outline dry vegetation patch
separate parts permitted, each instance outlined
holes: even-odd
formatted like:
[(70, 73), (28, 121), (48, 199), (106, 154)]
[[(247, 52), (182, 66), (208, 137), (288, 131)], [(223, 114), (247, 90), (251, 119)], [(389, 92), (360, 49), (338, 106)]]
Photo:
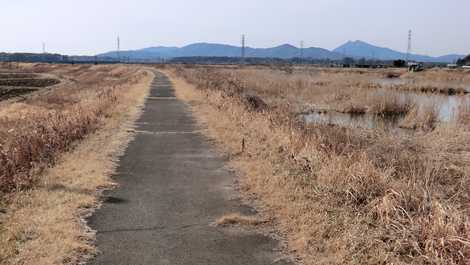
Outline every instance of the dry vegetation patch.
[[(32, 95), (21, 102), (3, 103), (0, 107), (0, 175), (2, 198), (2, 213), (0, 213), (0, 264), (76, 264), (95, 252), (92, 243), (94, 234), (87, 229), (81, 218), (96, 206), (98, 193), (97, 188), (112, 185), (109, 176), (113, 172), (117, 156), (131, 136), (126, 130), (136, 118), (139, 112), (138, 106), (142, 105), (153, 76), (139, 67), (128, 66), (112, 79), (95, 78), (105, 76), (117, 66), (75, 66), (35, 65), (25, 64), (24, 69), (36, 72), (53, 73), (75, 81), (55, 88), (47, 93)], [(90, 86), (88, 82), (91, 78), (97, 82)]]
[(434, 130), (437, 124), (438, 120), (439, 111), (437, 105), (430, 103), (432, 104), (428, 104), (421, 106), (414, 106), (407, 114), (405, 118), (402, 122), (400, 126), (403, 128), (414, 129), (420, 129), (426, 131), (430, 131)]
[(219, 226), (236, 225), (245, 225), (254, 226), (266, 223), (266, 221), (254, 216), (248, 216), (237, 213), (230, 213), (232, 214), (227, 214), (223, 216), (216, 220), (215, 224)]
[(458, 116), (458, 121), (462, 124), (468, 127), (470, 126), (470, 103), (468, 103), (461, 106), (460, 107), (459, 113)]
[[(100, 68), (84, 68), (77, 81), (72, 85), (67, 85), (44, 94), (28, 98), (21, 103), (15, 103), (4, 105), (0, 111), (9, 115), (0, 115), (0, 192), (6, 192), (26, 188), (34, 182), (37, 172), (53, 163), (56, 155), (68, 150), (73, 142), (82, 138), (99, 127), (102, 121), (107, 117), (114, 104), (118, 102), (118, 98), (130, 85), (135, 84), (141, 79), (143, 72), (137, 75), (134, 69), (129, 69), (127, 73), (115, 81), (106, 81), (95, 77), (104, 75), (110, 70), (108, 65)], [(63, 74), (75, 77), (76, 67), (64, 67), (68, 71)], [(38, 71), (46, 71), (45, 67), (55, 68), (57, 66), (39, 65), (34, 68)], [(21, 104), (21, 112), (8, 111), (10, 109), (18, 109), (16, 104)], [(89, 80), (94, 80), (94, 85), (88, 85)], [(50, 73), (55, 70), (49, 69)]]
[(0, 73), (0, 79), (23, 79), (27, 78), (31, 79), (32, 78), (36, 78), (37, 76), (37, 75), (29, 73)]
[[(254, 195), (261, 200), (267, 213), (277, 218), (280, 231), (287, 236), (289, 247), (302, 257), (307, 264), (468, 264), (470, 260), (470, 223), (468, 210), (470, 189), (470, 132), (459, 124), (451, 124), (409, 135), (398, 135), (382, 132), (299, 122), (296, 115), (302, 101), (319, 99), (334, 102), (335, 98), (350, 100), (366, 80), (349, 83), (350, 92), (333, 88), (329, 95), (313, 77), (304, 77), (309, 81), (288, 82), (269, 73), (273, 70), (247, 69), (241, 71), (200, 68), (177, 68), (173, 70), (178, 97), (190, 102), (198, 119), (208, 127), (208, 133), (220, 143), (220, 147), (232, 154), (231, 164), (241, 172), (243, 192)], [(258, 112), (246, 106), (243, 98), (246, 93), (258, 95), (268, 107)], [(422, 125), (429, 124), (434, 116), (430, 111), (424, 111)], [(378, 112), (397, 109), (379, 103)], [(347, 72), (340, 75), (363, 75), (363, 73)], [(189, 84), (175, 78), (185, 79)], [(265, 76), (261, 71), (269, 71)], [(337, 93), (345, 95), (338, 98)]]
[(55, 85), (60, 83), (60, 81), (56, 79), (44, 78), (39, 79), (33, 78), (16, 78), (14, 79), (0, 79), (0, 86), (5, 86), (26, 87), (45, 87)]

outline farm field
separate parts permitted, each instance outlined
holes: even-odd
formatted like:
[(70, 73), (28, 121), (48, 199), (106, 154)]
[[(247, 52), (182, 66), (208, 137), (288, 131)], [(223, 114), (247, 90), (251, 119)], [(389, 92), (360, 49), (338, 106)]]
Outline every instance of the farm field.
[(15, 70), (9, 67), (7, 68), (0, 69), (0, 100), (3, 100), (23, 95), (40, 90), (42, 88), (50, 87), (59, 84), (60, 80), (49, 75), (43, 74), (37, 74), (29, 72), (15, 72)]
[(248, 197), (258, 199), (265, 215), (275, 218), (277, 227), (287, 238), (289, 250), (301, 257), (306, 264), (467, 264), (470, 260), (470, 229), (469, 210), (470, 196), (470, 72), (466, 70), (452, 70), (432, 69), (413, 74), (399, 69), (379, 69), (375, 70), (298, 67), (271, 67), (249, 66), (230, 67), (195, 66), (175, 66), (163, 68), (175, 81), (177, 96), (190, 104), (199, 122), (207, 126), (207, 134), (217, 142), (220, 149), (230, 154), (230, 165), (240, 173), (242, 191)]

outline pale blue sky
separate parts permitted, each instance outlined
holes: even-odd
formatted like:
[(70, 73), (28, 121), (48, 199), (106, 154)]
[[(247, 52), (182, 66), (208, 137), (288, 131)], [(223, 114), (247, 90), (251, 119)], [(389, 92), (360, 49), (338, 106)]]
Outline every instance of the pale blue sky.
[(408, 28), (413, 30), (413, 52), (434, 55), (441, 55), (451, 53), (470, 54), (470, 20), (468, 16), (470, 8), (470, 1), (466, 0), (267, 0), (234, 0), (230, 1), (212, 0), (186, 1), (178, 0), (24, 0), (0, 0), (1, 7), (0, 24), (0, 51), (40, 52), (42, 41), (46, 42), (47, 51), (70, 54), (93, 54), (115, 49), (117, 35), (121, 35), (122, 49), (135, 49), (159, 45), (180, 46), (196, 42), (214, 42), (239, 45), (241, 33), (246, 33), (248, 45), (254, 47), (265, 47), (288, 43), (298, 45), (301, 39), (306, 45), (332, 49), (349, 40), (358, 39), (402, 51), (406, 50)]

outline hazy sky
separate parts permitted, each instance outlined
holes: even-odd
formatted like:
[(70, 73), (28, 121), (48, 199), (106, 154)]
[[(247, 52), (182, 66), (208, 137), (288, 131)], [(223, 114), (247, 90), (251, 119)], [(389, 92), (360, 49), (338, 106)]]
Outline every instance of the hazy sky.
[(120, 35), (122, 49), (135, 49), (159, 45), (180, 46), (195, 42), (214, 42), (239, 45), (241, 33), (247, 34), (247, 45), (254, 47), (265, 47), (288, 43), (298, 46), (302, 39), (306, 45), (333, 49), (346, 41), (358, 39), (406, 52), (408, 30), (413, 29), (413, 52), (440, 55), (451, 53), (470, 54), (470, 20), (468, 16), (470, 8), (470, 0), (268, 0), (234, 0), (230, 1), (212, 0), (185, 1), (179, 0), (0, 0), (1, 5), (0, 26), (0, 51), (40, 52), (44, 40), (48, 52), (55, 52), (69, 54), (93, 54), (116, 49), (116, 35)]

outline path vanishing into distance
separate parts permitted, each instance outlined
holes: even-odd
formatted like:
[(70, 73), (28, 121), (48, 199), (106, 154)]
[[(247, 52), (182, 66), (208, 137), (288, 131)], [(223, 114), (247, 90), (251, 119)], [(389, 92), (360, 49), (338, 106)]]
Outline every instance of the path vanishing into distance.
[(192, 116), (189, 106), (175, 98), (174, 91), (169, 79), (161, 73), (155, 72), (156, 76), (152, 84), (150, 95), (146, 102), (143, 113), (136, 125), (136, 136), (120, 160), (117, 172), (112, 178), (120, 185), (117, 189), (105, 192), (103, 205), (89, 220), (89, 225), (97, 231), (97, 244), (99, 255), (89, 264), (98, 265), (168, 265), (226, 265), (291, 264), (288, 260), (281, 259), (278, 251), (279, 245), (277, 241), (250, 228), (213, 226), (214, 221), (228, 213), (254, 214), (254, 209), (242, 204), (238, 193), (234, 187), (235, 175), (224, 167), (225, 159), (215, 151), (209, 141), (198, 130), (198, 126)]

